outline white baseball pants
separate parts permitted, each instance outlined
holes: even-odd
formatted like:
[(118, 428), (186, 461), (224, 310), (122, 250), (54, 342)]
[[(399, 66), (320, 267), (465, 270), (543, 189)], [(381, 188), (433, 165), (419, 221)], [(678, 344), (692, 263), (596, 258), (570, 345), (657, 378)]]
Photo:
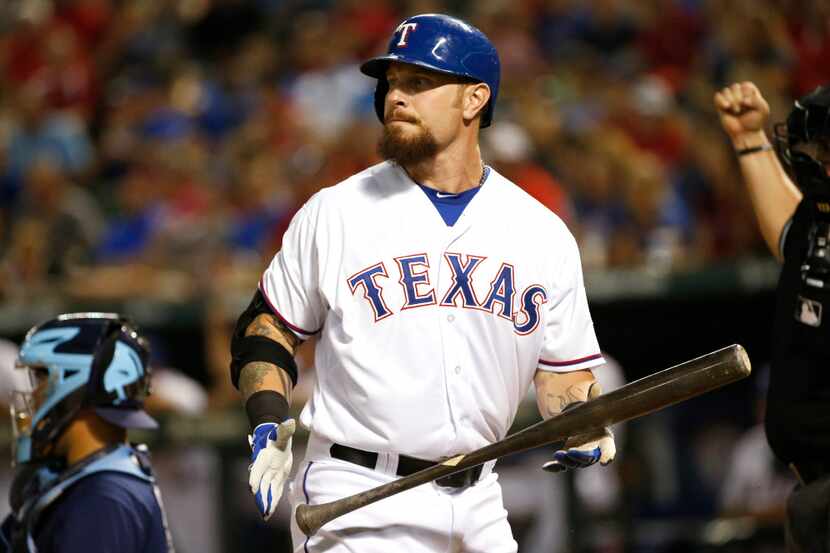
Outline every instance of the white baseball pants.
[(318, 504), (342, 498), (394, 480), (396, 476), (344, 461), (329, 458), (315, 461), (306, 461), (300, 466), (288, 492), (292, 508), (292, 538), (295, 553), (517, 553), (517, 546), (508, 523), (497, 474), (492, 472), (473, 485), (462, 489), (445, 488), (429, 483), (363, 507), (327, 523), (314, 536), (306, 537), (294, 522), (293, 511), (299, 503)]

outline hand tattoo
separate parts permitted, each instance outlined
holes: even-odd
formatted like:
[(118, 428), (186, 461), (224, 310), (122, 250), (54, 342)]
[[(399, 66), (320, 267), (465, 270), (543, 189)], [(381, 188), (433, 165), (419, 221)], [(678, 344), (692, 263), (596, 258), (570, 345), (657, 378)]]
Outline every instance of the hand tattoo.
[(585, 401), (587, 397), (587, 393), (584, 389), (584, 383), (577, 383), (569, 386), (563, 393), (557, 394), (549, 392), (544, 396), (546, 400), (544, 404), (545, 416), (550, 417), (558, 415), (569, 405), (576, 402)]

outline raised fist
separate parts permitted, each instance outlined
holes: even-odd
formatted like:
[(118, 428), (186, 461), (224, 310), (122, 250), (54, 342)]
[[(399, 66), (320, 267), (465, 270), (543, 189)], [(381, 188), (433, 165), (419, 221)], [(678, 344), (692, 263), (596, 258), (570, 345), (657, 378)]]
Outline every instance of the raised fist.
[(722, 126), (734, 143), (741, 139), (763, 131), (769, 117), (770, 109), (768, 104), (756, 86), (752, 82), (733, 83), (714, 94), (714, 104), (718, 111)]

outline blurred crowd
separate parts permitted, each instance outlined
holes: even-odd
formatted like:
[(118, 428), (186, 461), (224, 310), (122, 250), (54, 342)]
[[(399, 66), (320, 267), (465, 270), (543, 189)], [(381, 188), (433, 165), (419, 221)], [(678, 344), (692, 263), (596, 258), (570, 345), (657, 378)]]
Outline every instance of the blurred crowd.
[(763, 251), (734, 160), (710, 105), (714, 90), (732, 81), (754, 80), (781, 118), (794, 98), (827, 79), (826, 60), (830, 58), (830, 4), (816, 0), (640, 0), (490, 0), (486, 2), (439, 0), (9, 0), (0, 4), (0, 301), (62, 294), (85, 299), (139, 296), (186, 300), (238, 288), (251, 291), (260, 271), (276, 250), (290, 217), (311, 194), (377, 161), (376, 142), (380, 129), (372, 108), (373, 81), (359, 74), (359, 61), (382, 50), (397, 20), (417, 12), (444, 11), (468, 18), (492, 38), (501, 54), (503, 74), (494, 126), (483, 132), (485, 160), (559, 214), (578, 237), (586, 269), (640, 266), (681, 269)]

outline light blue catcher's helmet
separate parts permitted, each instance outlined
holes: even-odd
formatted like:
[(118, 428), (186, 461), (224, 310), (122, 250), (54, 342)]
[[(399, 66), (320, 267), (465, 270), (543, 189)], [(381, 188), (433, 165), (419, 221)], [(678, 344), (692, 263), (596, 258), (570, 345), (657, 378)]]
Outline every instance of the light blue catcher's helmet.
[(29, 390), (15, 392), (11, 407), (16, 450), (13, 458), (18, 464), (48, 459), (48, 446), (54, 443), (82, 408), (91, 408), (99, 416), (112, 424), (126, 428), (154, 428), (158, 425), (143, 409), (143, 401), (149, 391), (148, 342), (128, 319), (118, 314), (100, 313), (63, 314), (28, 331), (20, 350), (16, 368), (28, 371), (31, 386)]

